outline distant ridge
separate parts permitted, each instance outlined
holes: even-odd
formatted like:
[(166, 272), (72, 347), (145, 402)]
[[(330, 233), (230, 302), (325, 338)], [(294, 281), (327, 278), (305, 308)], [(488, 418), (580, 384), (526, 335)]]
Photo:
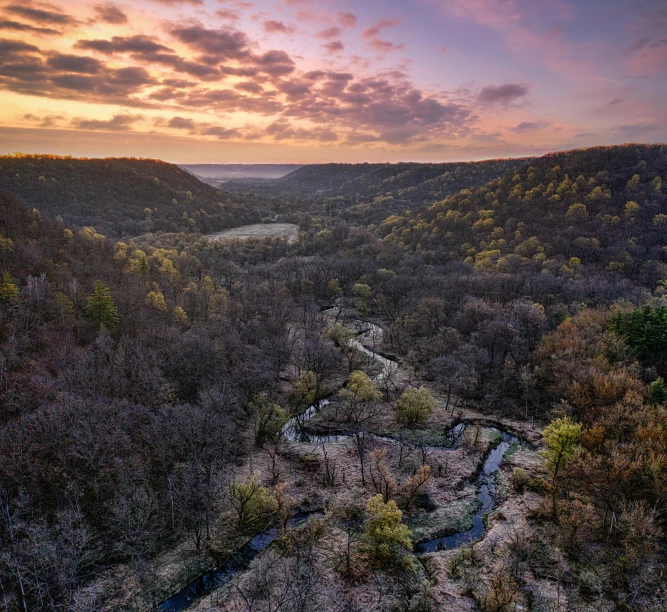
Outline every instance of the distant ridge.
[(228, 180), (235, 179), (278, 179), (302, 167), (302, 165), (296, 164), (185, 164), (180, 167), (204, 179)]

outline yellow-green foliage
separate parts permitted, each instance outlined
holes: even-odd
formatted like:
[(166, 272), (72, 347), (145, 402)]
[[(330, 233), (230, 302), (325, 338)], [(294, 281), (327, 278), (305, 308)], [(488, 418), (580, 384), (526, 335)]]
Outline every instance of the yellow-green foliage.
[(543, 452), (547, 467), (551, 473), (554, 480), (570, 458), (571, 458), (579, 451), (579, 441), (582, 427), (580, 423), (575, 423), (568, 417), (557, 418), (544, 429), (542, 436), (547, 450)]
[(386, 504), (381, 493), (369, 499), (366, 506), (364, 538), (370, 558), (381, 565), (402, 564), (406, 563), (405, 550), (412, 551), (411, 533), (408, 527), (402, 523), (402, 513), (395, 501), (389, 500)]
[(410, 427), (424, 424), (427, 419), (433, 412), (436, 406), (436, 402), (428, 390), (424, 387), (417, 388), (407, 388), (396, 403), (397, 415), (398, 421)]

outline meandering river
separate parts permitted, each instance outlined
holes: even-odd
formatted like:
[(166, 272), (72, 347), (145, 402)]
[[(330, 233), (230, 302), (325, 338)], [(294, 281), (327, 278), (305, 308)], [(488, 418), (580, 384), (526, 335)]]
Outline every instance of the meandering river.
[[(480, 505), (472, 516), (472, 528), (444, 537), (421, 542), (415, 545), (415, 553), (420, 554), (453, 548), (482, 537), (485, 532), (484, 517), (494, 508), (496, 491), (494, 475), (498, 470), (505, 454), (512, 444), (519, 441), (515, 436), (493, 427), (482, 428), (502, 435), (502, 441), (488, 452), (476, 481), (479, 487), (478, 498)], [(158, 612), (182, 612), (199, 599), (225, 584), (236, 575), (248, 569), (251, 561), (276, 540), (279, 534), (279, 528), (275, 527), (256, 535), (233, 555), (222, 567), (212, 569), (199, 576), (157, 607)], [(360, 320), (355, 320), (359, 334), (348, 342), (350, 346), (372, 358), (381, 366), (381, 370), (374, 378), (378, 384), (397, 373), (398, 363), (366, 347), (364, 343), (377, 347), (382, 345), (383, 331), (380, 326)], [(325, 444), (345, 441), (349, 436), (334, 431), (322, 434), (308, 433), (306, 422), (331, 401), (323, 399), (307, 408), (304, 412), (290, 419), (282, 429), (286, 440), (298, 443)], [(468, 423), (458, 423), (450, 429), (446, 438), (446, 446), (436, 447), (442, 450), (455, 450), (462, 444)], [(296, 514), (289, 520), (289, 526), (294, 527), (305, 522), (314, 516), (323, 516), (322, 512)], [(385, 441), (397, 443), (394, 438), (375, 436)], [(325, 313), (333, 313), (336, 308)]]

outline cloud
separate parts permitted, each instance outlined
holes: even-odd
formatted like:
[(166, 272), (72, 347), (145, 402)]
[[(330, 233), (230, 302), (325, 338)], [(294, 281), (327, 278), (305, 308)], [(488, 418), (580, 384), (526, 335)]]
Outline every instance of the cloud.
[(400, 20), (396, 19), (383, 19), (374, 26), (365, 30), (362, 34), (362, 39), (366, 41), (369, 47), (374, 50), (379, 52), (384, 53), (404, 48), (404, 44), (395, 44), (380, 38), (381, 31), (386, 28), (396, 26), (400, 24)]
[(30, 95), (120, 104), (125, 106), (146, 104), (135, 96), (146, 88), (159, 83), (146, 69), (136, 66), (127, 66), (119, 68), (112, 68), (93, 58), (49, 52), (42, 53), (36, 46), (13, 40), (0, 40), (0, 88)]
[(291, 126), (287, 120), (280, 120), (271, 124), (266, 128), (265, 132), (277, 141), (288, 140), (316, 140), (322, 142), (332, 142), (338, 140), (338, 135), (334, 130), (325, 128), (317, 128), (311, 129)]
[(97, 39), (93, 40), (79, 40), (75, 45), (75, 49), (94, 50), (104, 54), (125, 53), (152, 53), (164, 51), (172, 52), (172, 49), (158, 43), (153, 39), (144, 35), (137, 35), (129, 37), (115, 36), (110, 40)]
[(276, 33), (291, 34), (294, 32), (294, 28), (285, 24), (281, 21), (271, 20), (267, 20), (263, 22), (263, 28), (265, 32), (270, 33)]
[(232, 138), (241, 137), (242, 135), (241, 131), (236, 128), (224, 128), (220, 126), (213, 126), (206, 128), (202, 129), (197, 132), (201, 135), (214, 136), (221, 140), (226, 140)]
[(322, 45), (323, 49), (328, 53), (333, 55), (342, 53), (344, 49), (344, 44), (340, 41), (332, 41)]
[(78, 20), (70, 15), (52, 10), (47, 10), (43, 8), (38, 8), (28, 3), (24, 4), (13, 4), (5, 6), (4, 9), (7, 12), (12, 13), (30, 21), (42, 24), (63, 25), (69, 25), (78, 23)]
[(447, 53), (447, 47), (443, 46), (440, 46), (439, 49), (440, 54), (444, 54), (443, 55)]
[(96, 4), (94, 7), (98, 20), (111, 24), (118, 25), (123, 24), (128, 22), (128, 18), (125, 12), (116, 5), (111, 2)]
[(226, 9), (218, 10), (215, 14), (219, 17), (224, 20), (235, 21), (240, 21), (241, 17), (238, 11), (234, 10)]
[(49, 67), (55, 70), (87, 74), (96, 74), (100, 72), (104, 65), (97, 59), (90, 57), (56, 53), (47, 59), (47, 63)]
[(46, 115), (42, 117), (35, 116), (35, 115), (30, 113), (22, 116), (21, 118), (26, 121), (31, 121), (39, 123), (39, 127), (45, 128), (49, 128), (54, 127), (60, 124), (65, 118), (63, 115)]
[(167, 126), (171, 128), (180, 129), (185, 129), (193, 131), (195, 130), (195, 122), (191, 119), (184, 118), (179, 116), (175, 116), (168, 121)]
[(496, 104), (506, 106), (512, 102), (527, 95), (529, 89), (528, 85), (516, 84), (511, 83), (498, 86), (486, 86), (480, 91), (477, 97), (478, 101), (483, 105), (494, 105)]
[(84, 130), (102, 130), (123, 131), (131, 129), (132, 125), (143, 118), (141, 115), (117, 114), (108, 120), (103, 120), (76, 118), (72, 120), (71, 125), (76, 128)]
[(352, 28), (356, 26), (358, 21), (357, 16), (349, 12), (338, 12), (337, 15), (338, 22), (345, 28)]
[(239, 59), (247, 58), (249, 54), (248, 47), (248, 39), (246, 35), (239, 31), (228, 29), (211, 30), (199, 25), (192, 25), (188, 26), (174, 27), (169, 31), (173, 37), (195, 50), (208, 54), (215, 55), (218, 60)]
[(175, 6), (183, 4), (198, 5), (203, 4), (203, 0), (153, 0), (156, 2), (168, 6)]
[(315, 35), (319, 38), (323, 39), (327, 39), (338, 38), (342, 33), (342, 29), (339, 27), (331, 27), (320, 31)]
[(38, 34), (46, 34), (53, 35), (61, 33), (57, 30), (50, 28), (39, 27), (10, 20), (0, 20), (0, 30), (9, 30), (26, 32), (30, 32)]
[(247, 93), (260, 94), (264, 92), (264, 88), (259, 84), (255, 82), (249, 81), (235, 83), (234, 88), (240, 91), (243, 91)]
[(538, 130), (546, 128), (552, 125), (550, 122), (542, 121), (536, 122), (522, 122), (510, 129), (515, 132), (526, 132)]
[(311, 11), (298, 11), (296, 14), (296, 20), (304, 22), (312, 22), (317, 20), (316, 15)]

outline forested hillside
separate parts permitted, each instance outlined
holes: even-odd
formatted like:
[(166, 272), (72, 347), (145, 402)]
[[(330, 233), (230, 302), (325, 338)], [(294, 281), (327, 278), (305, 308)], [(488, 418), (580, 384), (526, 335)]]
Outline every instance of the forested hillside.
[(618, 147), (604, 147), (547, 155), (479, 188), (466, 189), (421, 211), (392, 216), (383, 221), (379, 231), (384, 240), (424, 252), (436, 252), (438, 259), (464, 260), (478, 268), (511, 273), (525, 266), (533, 270), (577, 276), (582, 267), (594, 267), (635, 279), (651, 288), (666, 276), (664, 245), (667, 232), (667, 187), (663, 190), (663, 177), (667, 177), (666, 146), (627, 145)]
[[(396, 213), (377, 226), (356, 220), (344, 201), (316, 195), (281, 202), (299, 224), (298, 239), (211, 240), (164, 220), (170, 231), (117, 240), (47, 216), (48, 190), (40, 207), (8, 192), (0, 194), (0, 588), (8, 611), (229, 610), (415, 611), (608, 610), (664, 611), (667, 602), (665, 530), (667, 526), (667, 330), (665, 246), (667, 242), (667, 146), (629, 145), (559, 153), (520, 163), (499, 179), (465, 189), (421, 211)], [(178, 184), (171, 166), (137, 161), (137, 175), (147, 190)], [(125, 220), (122, 206), (105, 221)], [(135, 175), (119, 162), (119, 176)], [(121, 195), (123, 183), (108, 188)]]
[(207, 233), (261, 220), (266, 213), (255, 202), (217, 190), (175, 165), (153, 160), (127, 158), (79, 159), (46, 155), (17, 155), (13, 156), (0, 156), (0, 189), (17, 194), (32, 206), (53, 218), (60, 217), (65, 223), (80, 227), (90, 226), (107, 235), (114, 236), (134, 235), (158, 231)]
[(527, 160), (508, 159), (477, 162), (453, 163), (346, 164), (316, 164), (304, 166), (280, 179), (267, 181), (246, 180), (232, 181), (225, 184), (225, 189), (239, 193), (251, 191), (273, 200), (280, 211), (289, 206), (296, 211), (307, 211), (313, 215), (326, 215), (360, 225), (378, 223), (389, 214), (402, 212), (408, 208), (421, 208), (462, 189), (480, 186), (525, 164)]

